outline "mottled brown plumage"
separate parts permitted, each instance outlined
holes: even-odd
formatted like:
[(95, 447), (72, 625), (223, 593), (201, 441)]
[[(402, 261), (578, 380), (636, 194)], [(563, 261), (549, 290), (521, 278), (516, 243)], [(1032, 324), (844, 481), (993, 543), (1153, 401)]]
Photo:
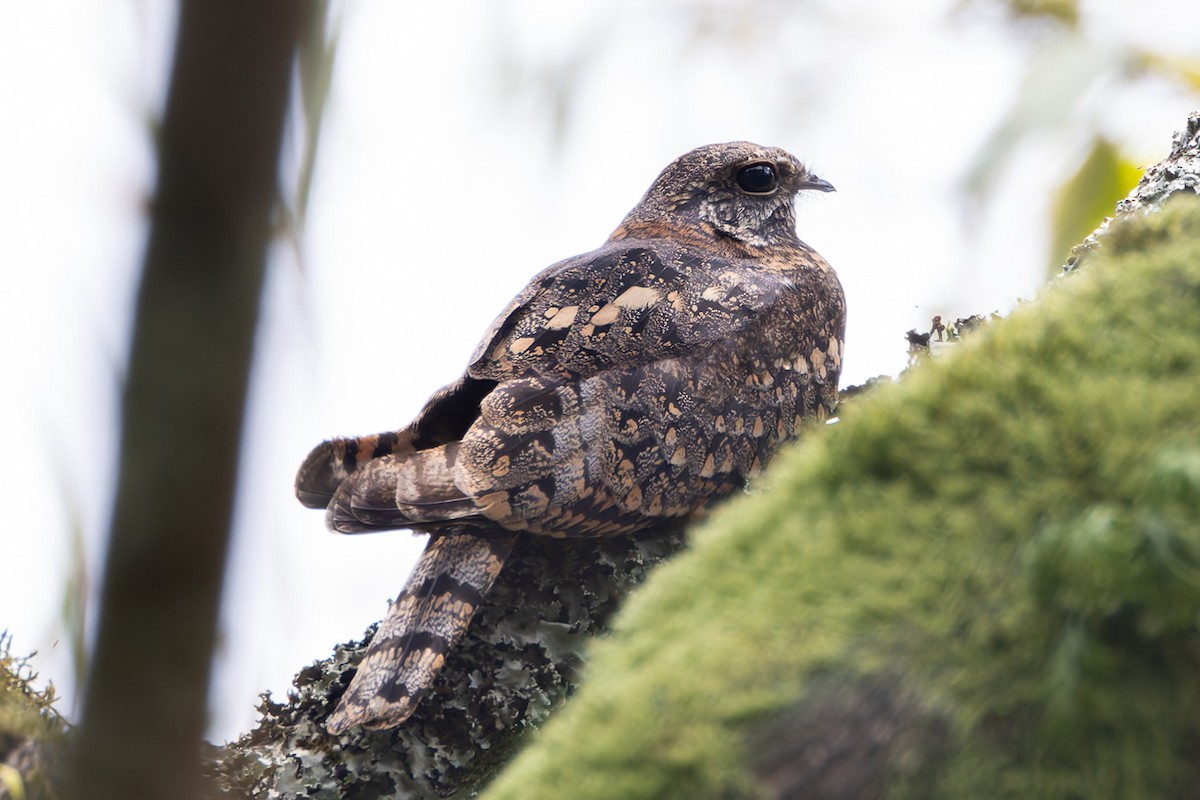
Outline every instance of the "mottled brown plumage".
[(783, 150), (739, 142), (699, 147), (670, 164), (603, 246), (543, 270), (502, 312), (477, 348), (463, 377), (435, 394), (415, 421), (397, 432), (325, 442), (312, 451), (297, 474), (296, 494), (305, 505), (327, 508), (327, 524), (338, 532), (358, 532), (401, 527), (431, 533), (431, 541), (405, 588), (382, 624), (328, 727), (335, 734), (355, 724), (389, 728), (409, 717), (499, 572), (516, 534), (583, 537), (633, 533), (665, 519), (697, 516), (742, 485), (810, 418), (821, 418), (835, 406), (843, 343), (845, 304), (840, 284), (827, 263), (796, 236), (793, 203), (797, 191), (833, 189)]

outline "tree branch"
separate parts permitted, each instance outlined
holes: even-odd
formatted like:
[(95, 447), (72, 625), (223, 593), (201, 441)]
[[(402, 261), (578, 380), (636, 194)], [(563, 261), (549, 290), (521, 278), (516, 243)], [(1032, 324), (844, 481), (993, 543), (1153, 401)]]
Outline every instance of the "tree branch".
[(81, 799), (198, 797), (198, 751), (205, 722), (208, 683), (237, 472), (237, 457), (276, 183), (279, 152), (296, 46), (309, 13), (309, 3), (281, 1), (245, 4), (226, 0), (191, 0), (181, 4), (174, 64), (158, 150), (159, 176), (137, 305), (128, 376), (123, 399), (120, 474), (107, 554), (97, 641), (87, 687), (80, 738), (70, 763), (70, 795)]

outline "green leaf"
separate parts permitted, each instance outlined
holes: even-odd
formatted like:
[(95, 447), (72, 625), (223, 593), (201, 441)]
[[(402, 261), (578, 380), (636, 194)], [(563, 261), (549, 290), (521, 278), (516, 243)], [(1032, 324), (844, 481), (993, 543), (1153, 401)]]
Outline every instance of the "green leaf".
[(1123, 156), (1112, 142), (1099, 136), (1093, 141), (1090, 151), (1076, 172), (1058, 190), (1052, 210), (1051, 246), (1049, 257), (1051, 272), (1056, 272), (1068, 256), (1071, 248), (1094, 230), (1108, 216), (1114, 211), (1116, 203), (1127, 195), (1141, 177), (1142, 169), (1133, 162)]
[(1015, 17), (1022, 18), (1034, 17), (1045, 18), (1050, 18), (1071, 28), (1078, 27), (1079, 13), (1078, 3), (1074, 0), (1009, 0), (1009, 10)]
[(1169, 56), (1147, 51), (1134, 53), (1134, 65), (1146, 71), (1162, 75), (1168, 78), (1179, 82), (1192, 91), (1200, 91), (1200, 59)]

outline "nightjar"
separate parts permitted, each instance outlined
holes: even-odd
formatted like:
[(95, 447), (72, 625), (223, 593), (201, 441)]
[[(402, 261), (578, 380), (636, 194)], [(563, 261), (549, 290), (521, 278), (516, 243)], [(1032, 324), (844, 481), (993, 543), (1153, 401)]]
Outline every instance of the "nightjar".
[(413, 422), (395, 432), (326, 441), (309, 453), (296, 478), (296, 496), (307, 506), (326, 509), (329, 528), (344, 533), (406, 528), (431, 535), (426, 550), (376, 634), (327, 728), (335, 734), (355, 725), (382, 729), (400, 724), (413, 712), (503, 567), (516, 536), (592, 537), (631, 534), (671, 518), (695, 518), (744, 485), (787, 440), (834, 409), (843, 351), (846, 300), (834, 271), (795, 233), (794, 198), (800, 191), (834, 189), (784, 150), (735, 141), (700, 147), (671, 162), (603, 246), (546, 268), (502, 311), (478, 345), (462, 377), (435, 393)]

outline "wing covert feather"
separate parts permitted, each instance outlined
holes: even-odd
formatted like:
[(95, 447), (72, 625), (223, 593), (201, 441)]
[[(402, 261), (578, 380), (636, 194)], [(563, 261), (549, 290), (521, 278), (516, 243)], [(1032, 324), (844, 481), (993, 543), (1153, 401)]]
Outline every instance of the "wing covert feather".
[(626, 367), (683, 355), (709, 343), (728, 339), (746, 326), (758, 313), (770, 307), (789, 286), (782, 275), (753, 266), (748, 262), (715, 258), (683, 246), (656, 241), (623, 240), (610, 243), (586, 256), (563, 261), (537, 275), (496, 320), (472, 356), (468, 374), (474, 378), (500, 381), (532, 374), (586, 377), (618, 364)]

